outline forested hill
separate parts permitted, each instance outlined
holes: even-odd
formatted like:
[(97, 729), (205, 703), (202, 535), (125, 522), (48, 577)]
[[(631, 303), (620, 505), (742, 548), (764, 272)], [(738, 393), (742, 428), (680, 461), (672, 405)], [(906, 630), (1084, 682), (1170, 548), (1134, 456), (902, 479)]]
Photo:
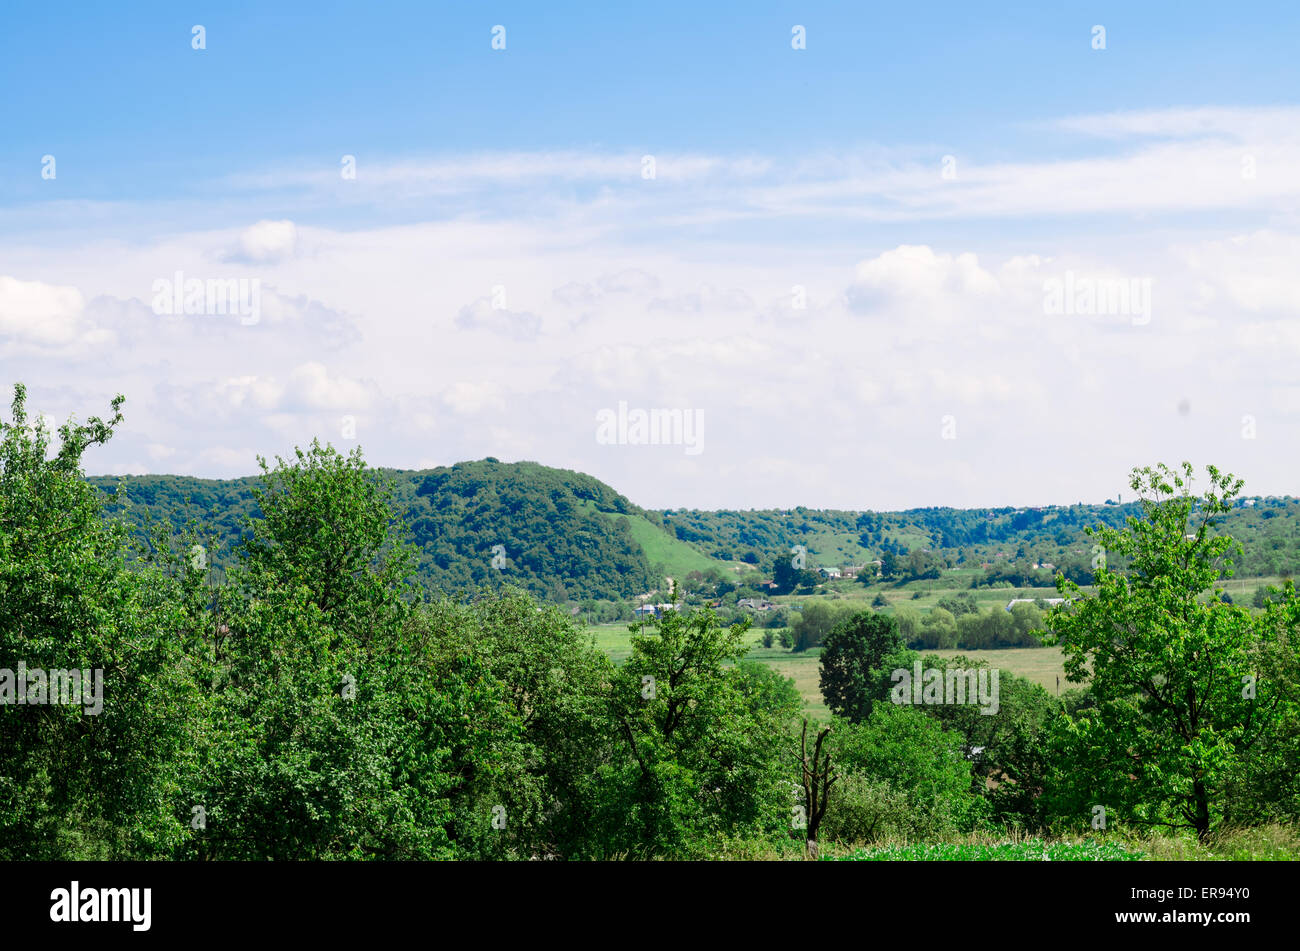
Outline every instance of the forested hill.
[[(980, 569), (974, 584), (1047, 584), (1058, 569), (1084, 583), (1090, 579), (1092, 553), (1082, 529), (1101, 523), (1118, 525), (1139, 511), (1135, 503), (987, 509), (932, 508), (890, 512), (796, 509), (738, 511), (644, 510), (595, 477), (529, 462), (503, 463), (492, 458), (429, 470), (381, 470), (393, 480), (398, 506), (419, 554), (421, 580), (432, 589), (450, 592), (506, 580), (550, 601), (623, 600), (664, 587), (665, 575), (684, 581), (698, 573), (716, 578), (770, 577), (775, 562), (799, 544), (807, 550), (807, 568), (860, 566), (877, 559), (912, 555), (911, 573), (920, 578), (958, 567)], [(127, 505), (108, 505), (138, 531), (149, 517), (178, 531), (191, 521), (220, 539), (211, 559), (220, 568), (246, 517), (257, 514), (252, 491), (258, 479), (208, 480), (179, 476), (90, 477), (89, 482), (110, 497), (121, 484)], [(1290, 575), (1300, 569), (1300, 502), (1294, 498), (1245, 499), (1218, 527), (1244, 544), (1246, 556), (1237, 562), (1237, 576)]]
[[(801, 544), (807, 551), (808, 568), (852, 566), (878, 559), (924, 553), (941, 568), (984, 567), (989, 582), (1005, 581), (1017, 585), (1049, 582), (1058, 568), (1080, 583), (1089, 581), (1094, 553), (1084, 528), (1104, 524), (1117, 527), (1142, 516), (1140, 503), (1108, 500), (1106, 504), (964, 509), (937, 507), (888, 512), (815, 509), (709, 511), (677, 509), (661, 513), (676, 536), (716, 559), (768, 563), (769, 555)], [(1300, 571), (1300, 498), (1259, 496), (1239, 499), (1236, 508), (1218, 519), (1213, 531), (1229, 534), (1244, 546), (1243, 556), (1234, 558), (1237, 576), (1288, 576)]]
[[(656, 588), (655, 573), (629, 522), (636, 521), (638, 535), (650, 527), (642, 512), (616, 491), (591, 476), (528, 462), (505, 464), (491, 459), (429, 470), (382, 470), (393, 481), (397, 505), (419, 554), (421, 579), (432, 589), (450, 592), (506, 580), (553, 601), (589, 598), (624, 599)], [(239, 537), (244, 517), (259, 515), (253, 493), (257, 478), (218, 481), (179, 476), (90, 477), (91, 485), (113, 497), (120, 485), (128, 505), (119, 505), (115, 497), (108, 508), (138, 531), (150, 518), (180, 531), (191, 521), (222, 539), (211, 557), (218, 567), (228, 562), (228, 550)], [(658, 530), (667, 544), (684, 546)]]

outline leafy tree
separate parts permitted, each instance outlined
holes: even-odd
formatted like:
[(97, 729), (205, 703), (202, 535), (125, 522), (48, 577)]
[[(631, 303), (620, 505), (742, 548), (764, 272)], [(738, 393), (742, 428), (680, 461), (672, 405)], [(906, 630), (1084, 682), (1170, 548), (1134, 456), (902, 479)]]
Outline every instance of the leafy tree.
[[(86, 483), (81, 469), (83, 453), (108, 441), (122, 421), (122, 396), (114, 398), (108, 418), (92, 417), (82, 425), (70, 420), (58, 428), (58, 446), (43, 421), (29, 422), (24, 385), (14, 387), (11, 422), (0, 421), (0, 663), (9, 682), (0, 688), (0, 858), (147, 858), (164, 855), (184, 838), (185, 830), (172, 808), (182, 762), (193, 737), (193, 703), (196, 685), (181, 657), (189, 631), (179, 591), (159, 570), (126, 562), (125, 530), (100, 518), (102, 501)], [(52, 697), (54, 671), (87, 671), (98, 689), (78, 679), (81, 695)], [(24, 704), (18, 705), (16, 674), (21, 664), (30, 672)]]
[(651, 633), (633, 635), (632, 654), (613, 676), (610, 714), (621, 753), (599, 771), (604, 795), (596, 815), (602, 853), (642, 857), (698, 854), (707, 842), (722, 836), (770, 836), (788, 833), (792, 803), (785, 768), (790, 756), (790, 728), (799, 704), (792, 687), (777, 688), (772, 672), (739, 663), (746, 652), (747, 621), (724, 629), (709, 610), (686, 617), (671, 611), (651, 622)]
[(831, 746), (845, 784), (830, 805), (825, 822), (826, 833), (842, 840), (868, 840), (879, 834), (897, 834), (911, 837), (944, 835), (969, 826), (980, 813), (979, 801), (971, 795), (971, 770), (959, 734), (946, 732), (937, 721), (915, 710), (883, 702), (864, 722), (838, 726)]
[(1099, 566), (1096, 595), (1086, 596), (1075, 583), (1059, 578), (1058, 589), (1072, 602), (1067, 610), (1054, 610), (1048, 625), (1065, 655), (1067, 677), (1077, 684), (1090, 677), (1095, 707), (1062, 721), (1060, 807), (1081, 817), (1088, 799), (1140, 824), (1191, 828), (1204, 838), (1223, 816), (1223, 795), (1271, 717), (1276, 702), (1265, 683), (1254, 700), (1243, 687), (1243, 677), (1257, 677), (1255, 628), (1249, 610), (1200, 595), (1231, 574), (1233, 539), (1214, 531), (1243, 482), (1208, 466), (1209, 487), (1199, 499), (1192, 495), (1193, 468), (1185, 462), (1180, 473), (1163, 466), (1135, 470), (1129, 483), (1140, 499), (1142, 519), (1130, 517), (1124, 530), (1103, 526), (1094, 533), (1109, 559), (1113, 551), (1131, 564), (1126, 575)]
[(884, 658), (901, 648), (903, 643), (894, 619), (887, 615), (863, 610), (840, 620), (825, 638), (820, 659), (820, 689), (827, 705), (836, 715), (855, 722), (865, 719), (871, 714), (875, 700), (871, 687), (878, 679), (873, 674), (880, 666)]
[(830, 605), (822, 603), (811, 603), (806, 605), (791, 627), (794, 642), (793, 651), (800, 652), (821, 645), (829, 632), (844, 612)]
[(440, 667), (413, 641), (409, 549), (392, 538), (396, 524), (385, 486), (365, 467), (358, 450), (346, 458), (315, 443), (266, 473), (265, 488), (258, 493), (260, 511), (215, 608), (221, 636), (214, 640), (212, 684), (203, 704), (210, 726), (198, 748), (196, 769), (188, 784), (192, 802), (203, 810), (207, 824), (188, 846), (200, 858), (449, 858), (455, 854), (447, 828), (453, 782), (450, 763), (459, 745), (447, 735), (446, 723), (473, 711), (475, 728), (510, 736), (515, 729), (498, 683), (487, 681), (474, 657), (463, 652)]

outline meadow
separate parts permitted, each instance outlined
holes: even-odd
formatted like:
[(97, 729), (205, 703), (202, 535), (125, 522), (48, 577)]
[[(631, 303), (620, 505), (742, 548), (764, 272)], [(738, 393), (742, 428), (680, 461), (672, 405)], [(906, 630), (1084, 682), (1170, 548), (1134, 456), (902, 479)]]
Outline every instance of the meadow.
[[(1061, 691), (1069, 688), (1065, 680), (1062, 654), (1057, 647), (1011, 648), (997, 650), (940, 650), (919, 652), (946, 658), (960, 655), (987, 662), (993, 667), (1025, 677), (1056, 695), (1058, 675)], [(823, 700), (819, 685), (820, 647), (797, 653), (778, 647), (763, 647), (761, 641), (763, 630), (751, 629), (749, 658), (763, 663), (792, 680), (802, 699), (804, 712), (821, 721), (831, 715)], [(631, 633), (627, 622), (592, 625), (588, 630), (595, 638), (595, 644), (617, 664), (623, 662), (631, 653)]]

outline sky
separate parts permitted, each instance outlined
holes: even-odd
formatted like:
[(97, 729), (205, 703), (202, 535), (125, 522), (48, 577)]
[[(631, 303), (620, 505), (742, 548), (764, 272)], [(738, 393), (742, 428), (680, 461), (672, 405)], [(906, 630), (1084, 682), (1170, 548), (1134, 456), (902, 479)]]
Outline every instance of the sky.
[[(46, 4), (0, 12), (0, 385), (27, 384), (30, 407), (54, 423), (101, 413), (123, 393), (125, 424), (83, 461), (91, 474), (245, 475), (317, 437), (383, 466), (421, 468), (492, 456), (590, 472), (646, 508), (886, 508), (1096, 503), (1126, 491), (1131, 468), (1159, 463), (1214, 464), (1245, 477), (1247, 494), (1297, 494), (1300, 428), (1300, 6), (1278, 3), (729, 4), (140, 3)], [(647, 445), (634, 420), (653, 411), (688, 424)]]

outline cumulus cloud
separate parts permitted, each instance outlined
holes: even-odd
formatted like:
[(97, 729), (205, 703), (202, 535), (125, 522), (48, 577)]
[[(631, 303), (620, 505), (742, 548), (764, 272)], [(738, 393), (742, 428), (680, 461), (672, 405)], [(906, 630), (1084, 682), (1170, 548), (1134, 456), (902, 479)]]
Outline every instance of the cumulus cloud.
[(81, 291), (74, 287), (48, 284), (38, 281), (24, 281), (10, 276), (0, 276), (0, 344), (9, 348), (31, 347), (49, 350), (63, 350), (107, 345), (113, 337), (108, 331), (95, 327), (84, 319), (85, 302)]
[(292, 220), (261, 220), (243, 231), (239, 237), (238, 248), (228, 255), (228, 259), (259, 263), (274, 263), (292, 256), (296, 250), (298, 239), (297, 227)]
[(456, 320), (458, 326), (467, 330), (483, 330), (520, 340), (531, 340), (536, 338), (541, 331), (542, 321), (540, 317), (532, 313), (512, 311), (502, 307), (493, 307), (488, 298), (481, 298), (459, 310)]
[(996, 276), (980, 266), (977, 256), (972, 253), (937, 253), (928, 246), (902, 245), (860, 263), (856, 268), (855, 279), (846, 293), (851, 307), (859, 313), (869, 313), (900, 304), (912, 308), (925, 307), (938, 309), (931, 312), (931, 316), (951, 315), (953, 310), (940, 306), (958, 297), (973, 301), (986, 300), (1000, 293), (1001, 287)]
[[(1051, 134), (1096, 140), (1008, 163), (958, 153), (955, 180), (941, 179), (937, 153), (900, 149), (757, 163), (741, 175), (716, 174), (706, 161), (667, 189), (672, 162), (660, 156), (657, 181), (641, 180), (636, 155), (589, 163), (461, 156), (444, 183), (423, 166), (393, 180), (463, 198), (450, 212), (412, 202), (396, 220), (365, 196), (307, 239), (261, 218), (292, 213), (291, 195), (252, 195), (249, 231), (169, 229), (167, 239), (103, 248), (73, 229), (58, 255), (0, 241), (10, 283), (0, 283), (0, 358), (22, 349), (24, 372), (50, 382), (41, 399), (82, 412), (103, 408), (106, 393), (126, 392), (130, 425), (90, 465), (146, 464), (213, 476), (252, 472), (254, 452), (282, 453), (316, 435), (338, 439), (340, 416), (352, 415), (370, 460), (396, 466), (513, 454), (601, 475), (640, 504), (885, 506), (1073, 501), (1111, 496), (1133, 464), (1188, 458), (1233, 466), (1278, 492), (1294, 475), (1256, 446), (1290, 446), (1298, 436), (1294, 365), (1300, 354), (1300, 234), (1278, 211), (1300, 196), (1293, 132), (1234, 109), (1065, 119)], [(240, 256), (263, 278), (261, 322), (161, 318), (148, 311), (146, 290), (156, 276), (210, 267), (215, 247)], [(633, 407), (697, 408), (706, 414), (706, 450), (698, 457), (597, 445), (592, 414), (623, 400)], [(1152, 280), (1151, 320), (1142, 326), (1122, 316), (1047, 313), (1044, 286), (1067, 275), (1092, 280)], [(552, 187), (564, 175), (609, 175), (608, 187), (588, 191)], [(515, 309), (493, 308), (485, 290), (507, 283)], [(1049, 483), (1034, 461), (1049, 443), (1059, 462)], [(1225, 209), (1266, 226), (1245, 230), (1207, 212)], [(1259, 442), (1242, 441), (1240, 417), (1258, 417)], [(89, 339), (107, 340), (101, 360), (84, 360)], [(1243, 178), (1241, 157), (1256, 157), (1258, 177)], [(955, 417), (957, 439), (943, 439), (941, 420)], [(362, 163), (357, 185), (383, 166)]]

